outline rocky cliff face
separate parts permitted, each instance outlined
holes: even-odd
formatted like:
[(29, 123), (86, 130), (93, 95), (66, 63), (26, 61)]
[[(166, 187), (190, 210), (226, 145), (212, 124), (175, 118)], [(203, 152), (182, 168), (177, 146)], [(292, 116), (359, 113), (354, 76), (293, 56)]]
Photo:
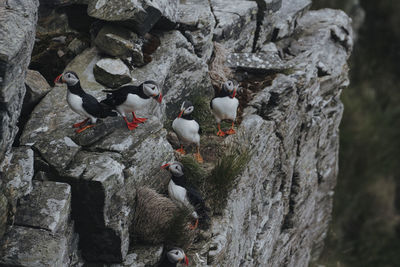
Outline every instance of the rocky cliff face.
[[(101, 90), (129, 81), (135, 85), (151, 78), (163, 86), (163, 104), (153, 103), (141, 112), (150, 119), (131, 132), (120, 117), (106, 118), (93, 128), (77, 135), (70, 125), (82, 119), (67, 107), (65, 86), (56, 86), (36, 105), (23, 130), (15, 156), (6, 158), (2, 163), (3, 188), (22, 193), (10, 195), (14, 208), (3, 217), (3, 225), (8, 225), (0, 247), (0, 264), (29, 266), (31, 262), (46, 266), (79, 266), (85, 262), (108, 264), (115, 266), (152, 266), (160, 259), (163, 244), (171, 244), (166, 240), (155, 241), (154, 237), (134, 239), (134, 233), (148, 233), (150, 229), (131, 229), (143, 227), (146, 223), (134, 224), (140, 214), (137, 189), (148, 187), (161, 194), (166, 192), (168, 175), (159, 169), (162, 163), (176, 158), (170, 124), (183, 100), (190, 98), (200, 112), (195, 116), (205, 130), (201, 139), (205, 173), (212, 168), (219, 156), (215, 148), (230, 144), (248, 148), (250, 159), (228, 193), (226, 204), (213, 213), (209, 230), (198, 230), (180, 245), (184, 246), (193, 266), (305, 266), (319, 255), (330, 219), (333, 191), (337, 174), (338, 144), (338, 130), (343, 108), (339, 98), (341, 90), (348, 85), (346, 62), (352, 50), (352, 32), (349, 18), (341, 11), (330, 10), (308, 11), (311, 2), (306, 0), (241, 1), (227, 2), (222, 0), (186, 1), (67, 1), (43, 2), (44, 7), (68, 16), (65, 6), (85, 10), (94, 20), (86, 33), (92, 40), (92, 46), (76, 56), (65, 68), (78, 73), (83, 88), (99, 99), (105, 97)], [(240, 97), (240, 116), (237, 134), (226, 138), (216, 138), (208, 103), (219, 83), (215, 76), (235, 78), (243, 88)], [(227, 51), (218, 70), (215, 57), (222, 58), (216, 48), (222, 45)], [(206, 204), (213, 205), (209, 198)]]

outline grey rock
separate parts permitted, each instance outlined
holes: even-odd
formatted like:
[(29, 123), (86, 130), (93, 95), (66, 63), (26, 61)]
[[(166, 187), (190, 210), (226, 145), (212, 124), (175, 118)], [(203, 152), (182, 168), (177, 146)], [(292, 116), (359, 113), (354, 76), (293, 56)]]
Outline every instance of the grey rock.
[(149, 0), (136, 0), (132, 1), (126, 0), (113, 0), (109, 1), (99, 0), (90, 0), (88, 7), (88, 14), (93, 17), (103, 20), (110, 21), (122, 22), (140, 34), (143, 35), (151, 30), (152, 28), (161, 17), (172, 23), (176, 22), (178, 0), (157, 0), (153, 1)]
[(17, 225), (47, 230), (53, 233), (65, 233), (67, 227), (70, 214), (71, 200), (71, 189), (69, 185), (64, 183), (59, 183), (47, 181), (45, 182), (33, 181), (33, 189), (31, 193), (20, 200), (17, 209), (14, 224)]
[(256, 30), (257, 2), (237, 0), (233, 1), (228, 4), (226, 1), (220, 0), (211, 0), (213, 12), (217, 21), (216, 27), (214, 31), (214, 35), (213, 40), (223, 44), (225, 48), (233, 52), (251, 52), (253, 47), (254, 35)]
[(80, 242), (84, 258), (89, 261), (121, 262), (126, 255), (129, 244), (127, 219), (130, 212), (123, 194), (124, 178), (123, 171), (124, 165), (118, 162), (121, 155), (114, 153), (79, 152), (76, 156), (70, 167), (64, 172), (61, 175), (65, 181), (71, 184), (73, 193), (76, 197), (72, 209), (75, 213), (76, 222), (79, 226)]
[(118, 27), (110, 25), (105, 25), (100, 31), (96, 37), (95, 42), (100, 51), (110, 56), (115, 57), (126, 58), (131, 57), (133, 62), (136, 66), (140, 66), (144, 64), (143, 54), (142, 49), (143, 41), (138, 35), (131, 31), (123, 27)]
[(160, 260), (162, 255), (163, 247), (164, 246), (135, 246), (131, 248), (132, 253), (128, 254), (125, 260), (122, 264), (112, 264), (111, 267), (131, 267), (135, 266), (139, 267), (152, 266), (156, 266), (156, 265)]
[(53, 167), (58, 170), (62, 170), (66, 168), (81, 148), (69, 137), (65, 136), (63, 132), (56, 132), (60, 135), (58, 137), (56, 134), (50, 135), (44, 135), (40, 140), (36, 141), (33, 147), (41, 156), (41, 157)]
[(64, 266), (68, 256), (67, 251), (68, 242), (66, 237), (58, 234), (52, 234), (48, 231), (44, 230), (17, 226), (12, 226), (5, 235), (0, 248), (0, 265), (5, 266), (24, 266), (22, 267), (34, 266), (59, 267)]
[(52, 89), (43, 76), (37, 71), (32, 70), (28, 70), (27, 73), (25, 81), (26, 88), (26, 92), (24, 100), (24, 105), (28, 105), (32, 107), (36, 105), (48, 92)]
[[(253, 266), (308, 266), (311, 260), (315, 260), (321, 251), (328, 227), (332, 206), (333, 190), (338, 169), (338, 128), (343, 110), (339, 97), (342, 89), (348, 85), (348, 69), (347, 64), (352, 36), (350, 20), (342, 11), (324, 10), (308, 12), (299, 20), (297, 39), (291, 41), (295, 58), (289, 61), (296, 66), (289, 74), (278, 74), (271, 85), (257, 93), (244, 111), (243, 120), (236, 135), (227, 138), (224, 142), (234, 142), (251, 148), (253, 158), (239, 177), (228, 199), (227, 206), (221, 217), (214, 219), (212, 227), (212, 240), (208, 245), (208, 264), (213, 265), (223, 264)], [(330, 73), (320, 77), (318, 69), (321, 61)], [(343, 38), (339, 38), (331, 31), (342, 26)]]
[(124, 84), (129, 83), (132, 79), (130, 75), (129, 68), (119, 59), (104, 58), (98, 61), (95, 65), (93, 71), (96, 81), (108, 87), (115, 88), (119, 87)]
[(7, 225), (8, 213), (8, 201), (6, 197), (3, 193), (0, 193), (0, 236), (2, 237), (6, 230)]
[(251, 72), (281, 72), (292, 67), (288, 64), (285, 64), (280, 58), (277, 53), (232, 53), (228, 55), (226, 61), (227, 65), (232, 68), (235, 69), (243, 70)]
[(77, 38), (75, 38), (68, 44), (67, 49), (68, 51), (74, 55), (77, 55), (84, 51), (87, 47), (88, 49), (88, 44), (85, 42), (84, 42)]
[(41, 5), (49, 6), (51, 7), (55, 7), (66, 6), (76, 4), (88, 4), (89, 0), (40, 0)]
[(35, 28), (37, 20), (37, 12), (39, 0), (18, 1), (12, 0), (0, 4), (0, 86), (0, 104), (2, 107), (0, 113), (0, 162), (3, 160), (5, 152), (10, 149), (18, 130), (16, 126), (22, 105), (25, 92), (25, 87), (24, 82), (26, 73), (34, 43), (35, 33)]
[(272, 5), (272, 7), (278, 7), (280, 9), (268, 7), (268, 0), (266, 6), (260, 27), (259, 37), (257, 41), (256, 47), (259, 49), (265, 44), (269, 42), (275, 42), (275, 41), (292, 35), (297, 25), (297, 20), (310, 8), (311, 4), (311, 0), (282, 0), (280, 6), (278, 1), (276, 5)]
[(207, 0), (189, 0), (180, 3), (178, 7), (178, 17), (177, 21), (184, 32), (185, 37), (193, 44), (195, 53), (206, 61), (208, 61), (213, 51), (213, 46), (212, 41), (215, 25), (216, 24), (215, 19), (210, 7), (210, 2)]
[(18, 199), (30, 193), (32, 189), (32, 180), (34, 173), (34, 157), (33, 152), (30, 148), (26, 147), (19, 147), (17, 148), (13, 148), (10, 153), (6, 155), (5, 159), (0, 167), (2, 174), (2, 186), (4, 194), (6, 195), (10, 204), (15, 207)]

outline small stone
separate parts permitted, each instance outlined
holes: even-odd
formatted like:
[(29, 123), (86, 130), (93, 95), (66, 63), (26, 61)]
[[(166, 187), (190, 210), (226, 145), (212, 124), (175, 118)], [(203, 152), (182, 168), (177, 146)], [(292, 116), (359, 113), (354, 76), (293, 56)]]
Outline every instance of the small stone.
[(138, 35), (131, 31), (123, 27), (119, 27), (111, 25), (105, 25), (100, 31), (95, 39), (95, 43), (99, 50), (108, 55), (114, 57), (126, 58), (130, 57), (134, 65), (139, 66), (144, 64), (143, 54), (142, 49), (143, 41)]
[(85, 42), (84, 42), (77, 38), (74, 38), (69, 44), (67, 48), (67, 50), (74, 54), (75, 55), (77, 55), (84, 51), (88, 46), (89, 45)]
[(95, 65), (93, 71), (96, 81), (107, 86), (111, 88), (115, 88), (119, 87), (124, 84), (128, 83), (132, 80), (129, 69), (120, 59), (105, 58), (98, 61)]

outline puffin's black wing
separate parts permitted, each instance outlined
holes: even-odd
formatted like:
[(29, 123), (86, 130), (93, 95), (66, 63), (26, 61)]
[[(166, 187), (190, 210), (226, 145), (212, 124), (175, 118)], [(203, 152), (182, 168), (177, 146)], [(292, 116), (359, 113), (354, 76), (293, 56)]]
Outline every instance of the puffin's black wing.
[(191, 187), (186, 187), (185, 189), (187, 190), (187, 194), (189, 201), (196, 209), (197, 211), (197, 207), (203, 207), (205, 204), (204, 200), (199, 192), (195, 188)]
[(101, 102), (105, 104), (106, 104), (113, 107), (118, 106), (125, 102), (128, 94), (137, 94), (139, 95), (141, 90), (139, 90), (139, 87), (131, 85), (127, 85), (119, 88), (115, 90), (104, 90), (102, 91), (108, 93), (106, 99)]
[(89, 94), (85, 94), (82, 98), (83, 101), (82, 106), (86, 111), (87, 112), (91, 115), (98, 118), (104, 118), (110, 116), (114, 116), (117, 114), (116, 113), (105, 107), (98, 102), (96, 98)]

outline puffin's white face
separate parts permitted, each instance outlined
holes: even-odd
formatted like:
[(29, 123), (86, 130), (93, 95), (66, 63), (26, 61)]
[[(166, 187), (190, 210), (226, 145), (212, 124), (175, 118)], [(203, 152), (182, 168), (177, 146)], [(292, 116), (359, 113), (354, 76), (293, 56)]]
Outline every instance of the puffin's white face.
[(178, 177), (183, 175), (184, 174), (183, 171), (183, 165), (181, 163), (175, 162), (171, 164), (170, 163), (169, 170), (174, 176)]
[(185, 254), (182, 249), (178, 248), (174, 248), (167, 252), (167, 256), (168, 260), (172, 263), (178, 263), (184, 262), (186, 266), (187, 264), (188, 266), (188, 260)]
[(162, 101), (162, 94), (159, 87), (156, 82), (151, 81), (147, 81), (142, 84), (144, 94), (145, 94), (149, 97), (151, 97), (157, 100), (157, 102), (161, 103)]
[(227, 81), (223, 84), (223, 90), (224, 88), (227, 92), (232, 93), (235, 88), (235, 86), (233, 82), (234, 81), (229, 80)]
[(192, 113), (194, 110), (194, 106), (189, 102), (184, 101), (182, 104), (181, 109), (181, 113), (182, 111), (184, 115), (188, 115)]
[(143, 90), (146, 95), (150, 97), (154, 97), (159, 95), (159, 89), (157, 85), (152, 83), (145, 83), (147, 82), (143, 83)]
[(183, 165), (181, 163), (177, 162), (171, 162), (173, 163), (168, 163), (162, 166), (162, 168), (164, 168), (171, 172), (172, 175), (176, 177), (180, 177), (180, 176), (184, 175), (183, 169)]
[(76, 74), (75, 74), (71, 72), (65, 72), (62, 76), (61, 80), (63, 81), (61, 82), (67, 83), (68, 86), (72, 86), (76, 85), (79, 81), (79, 79)]

